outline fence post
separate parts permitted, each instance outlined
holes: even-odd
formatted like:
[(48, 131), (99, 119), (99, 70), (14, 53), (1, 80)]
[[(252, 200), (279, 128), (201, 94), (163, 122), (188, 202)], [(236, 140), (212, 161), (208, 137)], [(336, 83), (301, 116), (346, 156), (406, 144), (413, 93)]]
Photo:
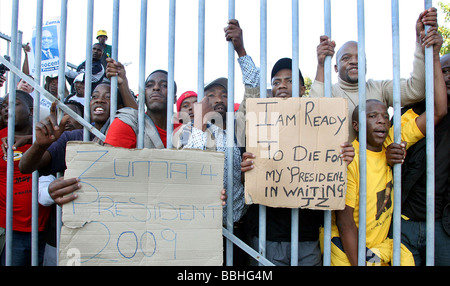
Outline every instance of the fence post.
[[(426, 123), (426, 164), (427, 168), (426, 173), (427, 178), (426, 185), (426, 209), (427, 213), (426, 218), (426, 226), (427, 230), (426, 235), (426, 266), (434, 266), (435, 236), (435, 173), (434, 169), (435, 165), (435, 154), (434, 149), (435, 145), (434, 140), (435, 129), (434, 122), (434, 83), (433, 60), (433, 47), (429, 47), (425, 49), (425, 63), (426, 85), (426, 110), (427, 114)], [(432, 7), (432, 0), (425, 0), (425, 9), (428, 9)], [(425, 29), (427, 32), (430, 27), (426, 25)]]
[[(400, 144), (401, 142), (401, 117), (400, 82), (400, 54), (399, 31), (399, 5), (398, 0), (392, 0), (391, 7), (392, 5), (392, 32), (393, 54), (393, 107), (394, 113), (393, 117), (394, 125), (394, 142)], [(395, 164), (393, 170), (394, 197), (393, 218), (393, 266), (399, 266), (401, 259), (400, 255), (401, 237), (401, 164)]]
[(366, 186), (367, 182), (366, 149), (367, 143), (366, 128), (367, 130), (366, 121), (366, 112), (365, 65), (366, 61), (365, 56), (365, 30), (364, 7), (364, 0), (358, 0), (357, 10), (358, 18), (358, 78), (359, 100), (359, 132), (358, 136), (359, 140), (360, 148), (359, 152), (360, 156), (360, 188), (359, 192), (360, 196), (359, 208), (358, 249), (358, 265), (362, 266), (365, 265), (366, 255), (366, 211), (367, 191)]
[(139, 60), (139, 82), (138, 117), (138, 125), (139, 125), (137, 137), (137, 148), (140, 149), (144, 148), (144, 140), (145, 102), (146, 101), (145, 94), (145, 84), (146, 76), (145, 72), (146, 64), (146, 55), (147, 33), (147, 0), (141, 0), (141, 10), (140, 33), (140, 37)]
[[(330, 266), (331, 262), (331, 226), (332, 216), (331, 211), (324, 211), (324, 243), (323, 265), (326, 266)], [(330, 98), (331, 98), (331, 90), (332, 86), (331, 77), (331, 56), (326, 56), (324, 64), (324, 96)], [(325, 34), (331, 39), (331, 0), (324, 0), (324, 26)]]

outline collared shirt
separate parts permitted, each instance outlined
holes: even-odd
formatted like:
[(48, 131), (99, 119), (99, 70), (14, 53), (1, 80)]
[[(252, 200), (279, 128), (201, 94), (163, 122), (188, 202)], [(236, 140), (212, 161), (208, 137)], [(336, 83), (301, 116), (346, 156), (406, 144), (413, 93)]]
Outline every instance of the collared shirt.
[[(233, 140), (233, 191), (232, 195), (233, 201), (233, 222), (239, 221), (245, 213), (248, 207), (245, 203), (244, 196), (244, 188), (241, 182), (241, 172), (240, 168), (241, 156), (240, 151), (235, 142)], [(212, 134), (215, 139), (216, 145), (216, 151), (223, 152), (225, 153), (224, 168), (223, 185), (226, 190), (228, 195), (230, 194), (228, 186), (228, 169), (227, 135), (226, 131), (217, 126), (209, 123), (207, 126), (208, 131)], [(186, 143), (182, 148), (191, 149), (195, 149), (206, 150), (208, 133), (191, 126), (193, 125), (190, 123), (182, 127), (187, 129), (185, 130), (191, 129), (190, 135)], [(227, 206), (224, 206), (223, 211), (223, 221), (225, 225), (227, 214)]]
[(248, 87), (256, 87), (260, 86), (260, 69), (256, 67), (252, 59), (249, 55), (244, 55), (246, 56), (240, 57), (237, 60), (241, 68), (241, 69), (243, 76), (243, 83)]

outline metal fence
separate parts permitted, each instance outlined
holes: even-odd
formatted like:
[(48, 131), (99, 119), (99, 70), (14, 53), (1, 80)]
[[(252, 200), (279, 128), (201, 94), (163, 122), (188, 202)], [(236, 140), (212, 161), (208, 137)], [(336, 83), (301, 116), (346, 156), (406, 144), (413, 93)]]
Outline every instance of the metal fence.
[[(39, 105), (39, 96), (44, 96), (51, 101), (58, 101), (58, 107), (83, 124), (85, 131), (85, 142), (89, 137), (89, 132), (93, 132), (98, 137), (104, 139), (104, 135), (89, 124), (89, 105), (85, 104), (85, 119), (80, 117), (62, 103), (64, 99), (64, 81), (60, 81), (58, 89), (59, 100), (54, 99), (40, 84), (40, 69), (41, 55), (37, 52), (35, 60), (37, 74), (34, 81), (20, 71), (21, 34), (18, 30), (18, 0), (13, 0), (11, 38), (4, 36), (5, 40), (11, 41), (10, 55), (11, 64), (1, 57), (0, 61), (11, 69), (11, 75), (8, 80), (9, 98), (8, 142), (14, 142), (15, 100), (16, 75), (33, 86), (37, 92), (34, 101), (35, 107)], [(358, 53), (360, 120), (360, 155), (361, 159), (360, 222), (364, 222), (366, 214), (366, 163), (365, 84), (366, 80), (365, 67), (365, 27), (364, 0), (357, 0), (358, 22)], [(265, 258), (266, 232), (266, 206), (259, 206), (259, 248), (255, 251), (233, 234), (232, 194), (228, 193), (228, 215), (223, 232), (226, 242), (226, 265), (233, 265), (233, 246), (237, 245), (262, 265), (273, 265)], [(142, 0), (140, 13), (139, 66), (139, 121), (138, 148), (143, 148), (145, 95), (145, 70), (147, 39), (147, 0)], [(399, 61), (399, 0), (392, 0), (392, 43), (394, 82), (394, 120), (395, 142), (400, 144), (400, 84)], [(427, 265), (434, 265), (434, 168), (427, 168), (428, 185), (427, 190)], [(433, 65), (431, 48), (426, 48), (426, 71), (427, 133), (427, 146), (434, 146), (433, 99)], [(397, 164), (394, 168), (394, 213), (393, 218), (394, 240), (394, 256), (393, 265), (400, 265), (400, 219), (401, 166)], [(292, 13), (292, 21), (293, 97), (298, 97), (299, 83), (299, 1), (293, 0), (291, 9)], [(198, 101), (204, 97), (205, 0), (199, 0), (198, 23)], [(8, 159), (7, 186), (7, 206), (6, 243), (5, 248), (7, 265), (11, 264), (13, 238), (12, 235), (13, 161)], [(267, 0), (260, 0), (260, 82), (267, 83)], [(228, 103), (227, 130), (228, 134), (234, 134), (234, 126), (233, 109), (235, 97), (235, 76), (234, 72), (235, 52), (231, 41), (228, 48)], [(168, 94), (174, 95), (175, 14), (176, 0), (170, 0), (169, 11), (169, 29)], [(90, 82), (92, 75), (92, 51), (94, 0), (87, 0), (86, 58), (86, 82)], [(32, 265), (37, 265), (38, 248), (37, 243), (37, 181), (40, 174), (33, 172)], [(298, 209), (292, 209), (291, 256), (292, 265), (297, 265), (299, 231), (298, 226)], [(66, 63), (66, 46), (67, 0), (61, 0), (60, 61)], [(331, 220), (331, 211), (325, 211), (324, 222), (324, 244), (323, 265), (330, 266)], [(113, 9), (112, 58), (118, 59), (119, 0), (114, 0)], [(38, 0), (36, 15), (36, 50), (40, 50), (42, 30), (43, 0)], [(365, 265), (365, 223), (359, 223), (359, 252), (358, 261), (359, 265)], [(173, 97), (168, 95), (167, 133), (167, 148), (172, 148), (172, 115)], [(324, 34), (331, 37), (331, 0), (324, 0)], [(325, 63), (325, 97), (331, 97), (331, 58), (327, 57)], [(115, 114), (117, 107), (113, 105), (117, 96), (117, 77), (112, 77), (111, 118)], [(427, 164), (434, 167), (434, 148), (427, 148)], [(228, 18), (232, 20), (235, 16), (235, 1), (229, 0)], [(233, 185), (232, 160), (228, 160), (228, 187)], [(263, 99), (267, 94), (266, 86), (261, 84), (260, 95)], [(12, 144), (8, 144), (7, 157), (13, 158)], [(61, 79), (65, 77), (64, 68), (61, 64), (58, 74)], [(85, 87), (85, 94), (91, 94), (91, 87), (88, 83)], [(38, 120), (40, 115), (36, 111), (33, 118), (34, 125)], [(228, 146), (233, 146), (233, 137), (228, 135)], [(234, 157), (232, 148), (228, 147), (228, 158)], [(425, 0), (425, 8), (431, 7), (431, 0)], [(57, 221), (60, 229), (61, 219), (60, 209)]]

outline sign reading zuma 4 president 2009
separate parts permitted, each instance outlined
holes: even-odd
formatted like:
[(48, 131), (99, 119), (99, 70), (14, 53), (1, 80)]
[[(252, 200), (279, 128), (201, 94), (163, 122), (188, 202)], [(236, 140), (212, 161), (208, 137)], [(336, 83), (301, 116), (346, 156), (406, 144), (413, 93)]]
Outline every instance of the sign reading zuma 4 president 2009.
[(246, 202), (275, 207), (321, 209), (343, 209), (345, 204), (346, 180), (346, 164), (340, 157), (340, 145), (348, 140), (348, 113), (347, 100), (340, 98), (291, 98), (285, 99), (268, 98), (264, 99), (247, 99), (246, 128), (246, 150), (257, 157), (253, 159), (255, 168), (245, 173), (245, 180)]
[(220, 196), (223, 184), (224, 153), (197, 150), (137, 149), (133, 150), (100, 146), (94, 143), (72, 142), (67, 145), (66, 163), (68, 168), (65, 173), (66, 178), (79, 177), (81, 186), (76, 200), (63, 206), (62, 226), (59, 259), (59, 265), (222, 265), (223, 256), (222, 235), (222, 207)]

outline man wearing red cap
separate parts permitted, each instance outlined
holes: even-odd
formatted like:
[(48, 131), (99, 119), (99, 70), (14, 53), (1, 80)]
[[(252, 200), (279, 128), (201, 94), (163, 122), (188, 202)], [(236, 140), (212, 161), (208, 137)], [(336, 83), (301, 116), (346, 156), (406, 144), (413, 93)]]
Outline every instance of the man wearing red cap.
[(194, 120), (194, 112), (193, 105), (196, 101), (197, 103), (197, 95), (198, 94), (193, 91), (187, 91), (183, 93), (177, 101), (176, 106), (177, 104), (177, 112), (178, 112), (177, 116), (180, 121), (184, 124), (186, 124)]

